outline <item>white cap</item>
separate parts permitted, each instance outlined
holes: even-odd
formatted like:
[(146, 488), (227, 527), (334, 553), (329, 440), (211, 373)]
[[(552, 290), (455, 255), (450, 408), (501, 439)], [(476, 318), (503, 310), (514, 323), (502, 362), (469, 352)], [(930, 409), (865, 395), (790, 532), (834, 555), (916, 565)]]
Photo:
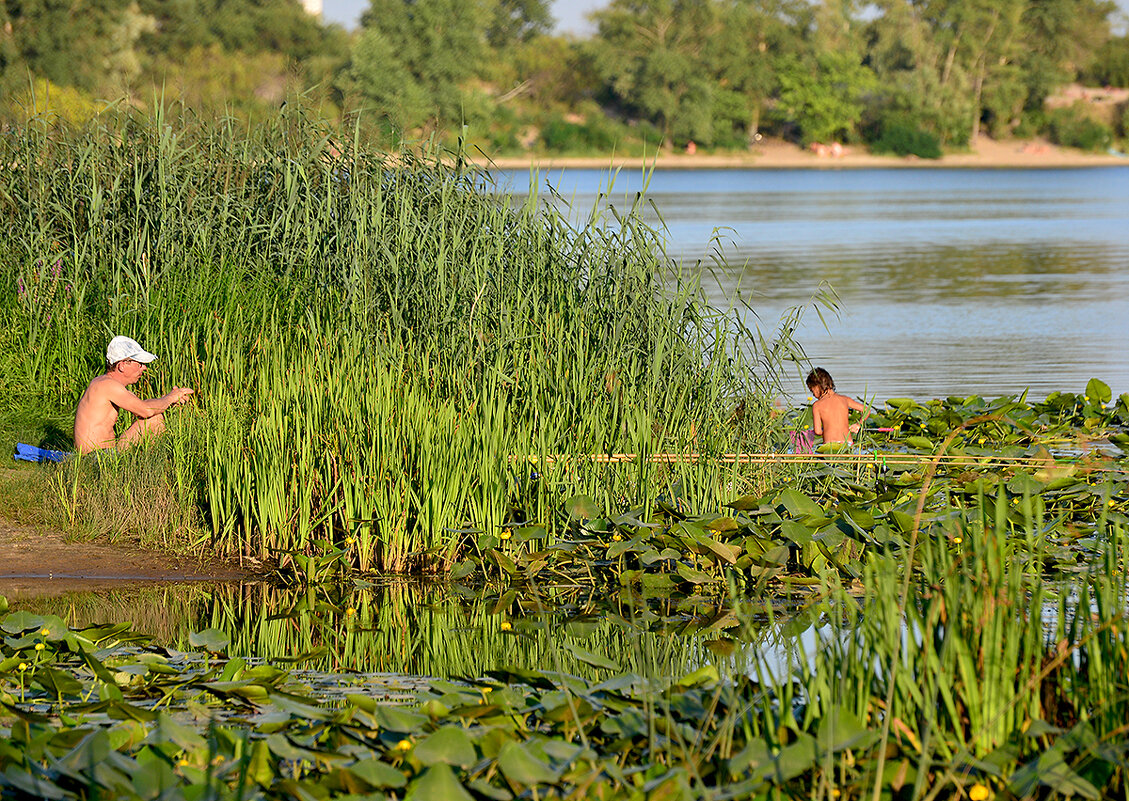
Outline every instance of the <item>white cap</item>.
[(107, 362), (112, 365), (127, 359), (147, 364), (155, 360), (157, 356), (144, 350), (134, 339), (124, 336), (115, 336), (110, 342), (107, 348), (106, 355)]

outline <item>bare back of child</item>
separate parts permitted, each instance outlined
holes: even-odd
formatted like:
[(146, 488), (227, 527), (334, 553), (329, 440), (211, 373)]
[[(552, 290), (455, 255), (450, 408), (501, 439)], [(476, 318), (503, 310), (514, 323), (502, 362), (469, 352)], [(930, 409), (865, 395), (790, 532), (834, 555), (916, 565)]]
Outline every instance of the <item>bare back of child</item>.
[[(824, 443), (838, 443), (853, 444), (853, 435), (860, 430), (862, 421), (869, 415), (869, 407), (849, 397), (838, 394), (835, 390), (834, 381), (825, 369), (818, 367), (810, 372), (805, 382), (816, 399), (812, 406), (814, 430), (817, 435), (821, 436)], [(850, 424), (850, 412), (853, 410), (861, 412), (863, 417), (855, 424)]]

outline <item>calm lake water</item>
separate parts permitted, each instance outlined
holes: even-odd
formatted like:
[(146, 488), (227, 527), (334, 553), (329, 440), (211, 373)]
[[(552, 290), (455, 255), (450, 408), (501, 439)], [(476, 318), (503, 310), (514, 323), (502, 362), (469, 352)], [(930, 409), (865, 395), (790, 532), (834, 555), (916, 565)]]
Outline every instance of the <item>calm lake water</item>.
[[(806, 303), (824, 280), (839, 294), (842, 311), (823, 322), (808, 313), (798, 335), (811, 361), (830, 370), (842, 390), (874, 399), (909, 396), (921, 399), (970, 394), (996, 396), (1029, 390), (1034, 399), (1056, 390), (1081, 391), (1090, 377), (1103, 378), (1118, 394), (1129, 389), (1129, 167), (1091, 169), (1015, 170), (866, 169), (862, 170), (659, 170), (650, 175), (646, 193), (665, 221), (668, 253), (688, 266), (699, 265), (705, 290), (713, 304), (728, 308), (740, 291), (756, 312), (749, 322), (771, 330), (785, 308)], [(615, 208), (625, 210), (645, 180), (639, 170), (611, 174), (600, 170), (556, 170), (537, 177), (543, 198), (552, 187), (585, 217), (603, 190)], [(529, 172), (500, 172), (499, 183), (517, 194), (528, 193)], [(647, 220), (659, 226), (659, 215), (648, 211)], [(796, 393), (802, 401), (806, 391), (797, 379)]]

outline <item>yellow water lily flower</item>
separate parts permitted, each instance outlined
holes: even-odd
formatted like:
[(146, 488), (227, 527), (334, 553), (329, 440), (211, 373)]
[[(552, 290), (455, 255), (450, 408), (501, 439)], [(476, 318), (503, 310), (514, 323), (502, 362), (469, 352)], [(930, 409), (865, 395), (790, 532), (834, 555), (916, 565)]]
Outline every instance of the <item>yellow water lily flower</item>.
[(50, 630), (47, 628), (42, 628), (39, 633), (44, 636), (46, 636), (50, 634)]
[(953, 543), (958, 545), (962, 543), (962, 538), (958, 536), (953, 538)]
[(407, 739), (402, 739), (395, 746), (396, 750), (404, 752), (411, 749), (412, 745), (411, 741)]
[(973, 801), (986, 801), (990, 795), (989, 789), (984, 785), (978, 783), (973, 785), (969, 792), (969, 798)]
[(617, 533), (613, 535), (612, 540), (618, 542), (618, 541), (622, 541), (622, 536)]
[(500, 627), (502, 631), (508, 631), (512, 629), (512, 624), (508, 621), (501, 621)]
[(43, 643), (38, 643), (34, 646), (36, 651), (40, 651), (44, 650), (45, 646)]
[(28, 667), (26, 663), (21, 662), (18, 666), (19, 671), (26, 671)]
[(348, 616), (355, 616), (356, 614), (356, 609), (353, 607), (349, 607), (345, 610), (345, 614)]
[(512, 531), (509, 529), (504, 529), (499, 535), (501, 540), (508, 540), (512, 535)]

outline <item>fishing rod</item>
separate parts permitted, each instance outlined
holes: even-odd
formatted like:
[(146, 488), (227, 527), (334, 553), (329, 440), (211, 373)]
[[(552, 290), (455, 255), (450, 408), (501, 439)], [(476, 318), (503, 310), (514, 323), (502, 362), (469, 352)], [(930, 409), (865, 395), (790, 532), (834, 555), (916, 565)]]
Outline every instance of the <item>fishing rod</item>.
[[(1013, 457), (993, 455), (978, 456), (965, 454), (922, 454), (895, 452), (794, 454), (771, 452), (731, 453), (713, 456), (690, 452), (686, 453), (658, 453), (645, 456), (643, 460), (653, 463), (694, 463), (704, 460), (711, 460), (726, 464), (776, 463), (781, 464), (853, 464), (879, 462), (926, 464), (936, 461), (950, 466), (984, 467), (1045, 466), (1076, 463), (1084, 457), (1022, 456)], [(595, 453), (583, 455), (553, 454), (543, 456), (533, 455), (512, 455), (509, 460), (547, 463), (568, 462), (586, 459), (599, 464), (617, 464), (639, 461), (640, 455), (632, 453)], [(1126, 472), (1120, 468), (1101, 467), (1096, 465), (1092, 469), (1117, 472)]]

